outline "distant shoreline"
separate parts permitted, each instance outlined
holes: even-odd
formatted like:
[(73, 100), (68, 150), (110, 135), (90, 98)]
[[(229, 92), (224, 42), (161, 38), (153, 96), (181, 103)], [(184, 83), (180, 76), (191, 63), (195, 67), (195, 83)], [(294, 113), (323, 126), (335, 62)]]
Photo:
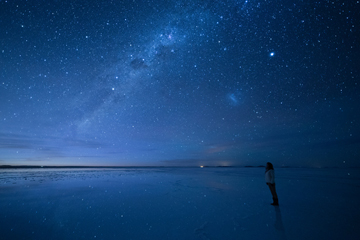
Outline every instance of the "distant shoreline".
[[(244, 166), (52, 166), (30, 165), (0, 165), (0, 169), (100, 169), (125, 169), (136, 168), (140, 169), (161, 168), (264, 168), (266, 167), (262, 165), (256, 166), (248, 166), (250, 165)], [(304, 169), (308, 168), (313, 169), (342, 169), (342, 167), (309, 167), (279, 166), (275, 168), (293, 168)], [(346, 167), (349, 168), (360, 168), (358, 167)]]
[(45, 169), (54, 168), (58, 169), (61, 168), (72, 168), (76, 169), (81, 168), (105, 168), (103, 169), (110, 168), (120, 168), (118, 169), (125, 168), (201, 168), (199, 167), (206, 168), (243, 168), (239, 166), (48, 166), (28, 165), (0, 165), (0, 169), (36, 169), (47, 168)]

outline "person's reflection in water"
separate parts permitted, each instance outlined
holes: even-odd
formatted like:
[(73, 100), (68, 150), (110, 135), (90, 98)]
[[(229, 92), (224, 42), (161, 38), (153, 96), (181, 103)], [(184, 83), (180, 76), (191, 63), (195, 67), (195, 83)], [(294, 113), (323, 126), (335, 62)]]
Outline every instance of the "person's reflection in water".
[(276, 216), (274, 226), (277, 231), (278, 231), (279, 235), (278, 234), (279, 239), (281, 239), (286, 240), (285, 231), (282, 219), (281, 211), (279, 206), (275, 206), (275, 212)]
[(276, 229), (280, 231), (284, 231), (284, 228), (282, 220), (281, 212), (279, 207), (277, 205), (275, 208), (276, 217), (275, 224), (274, 223), (275, 229)]

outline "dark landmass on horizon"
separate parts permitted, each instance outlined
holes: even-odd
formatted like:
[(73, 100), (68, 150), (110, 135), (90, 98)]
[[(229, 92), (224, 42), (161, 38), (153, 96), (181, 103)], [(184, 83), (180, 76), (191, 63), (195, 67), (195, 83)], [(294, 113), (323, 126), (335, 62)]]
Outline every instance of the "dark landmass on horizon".
[[(253, 166), (249, 165), (243, 166), (205, 166), (207, 165), (201, 166), (79, 166), (81, 165), (75, 166), (52, 166), (30, 165), (0, 165), (0, 169), (84, 169), (82, 168), (91, 169), (116, 169), (143, 168), (148, 168), (146, 169), (153, 168), (265, 168), (265, 166), (263, 165)], [(308, 168), (327, 169), (331, 168), (332, 169), (340, 169), (341, 167), (315, 167), (293, 166), (276, 166), (276, 168)], [(359, 168), (357, 167), (349, 167), (352, 168)]]
[[(0, 169), (13, 168), (19, 169), (20, 168), (47, 168), (96, 168), (235, 168), (244, 167), (242, 166), (85, 166), (80, 166), (82, 165), (74, 166), (54, 166), (26, 165), (0, 165)], [(265, 166), (260, 166), (263, 167)]]

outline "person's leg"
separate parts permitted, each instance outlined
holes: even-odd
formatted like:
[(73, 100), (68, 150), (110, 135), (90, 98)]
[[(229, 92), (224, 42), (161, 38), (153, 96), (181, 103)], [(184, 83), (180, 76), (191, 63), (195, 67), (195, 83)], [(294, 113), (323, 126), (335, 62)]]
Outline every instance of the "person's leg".
[(274, 198), (274, 193), (273, 189), (272, 184), (268, 184), (269, 188), (273, 198)]
[(274, 199), (278, 199), (277, 192), (276, 194), (275, 184), (270, 184), (269, 186)]
[(274, 205), (278, 205), (278, 199), (275, 187), (275, 184), (269, 184), (269, 187), (273, 197), (273, 201), (275, 201), (271, 204)]

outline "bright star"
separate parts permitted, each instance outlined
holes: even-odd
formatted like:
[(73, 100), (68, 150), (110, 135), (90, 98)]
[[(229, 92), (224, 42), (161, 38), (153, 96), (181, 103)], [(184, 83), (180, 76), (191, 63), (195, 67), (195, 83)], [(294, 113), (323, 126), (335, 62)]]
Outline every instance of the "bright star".
[(272, 52), (270, 53), (270, 57), (272, 57), (276, 54), (273, 52)]

